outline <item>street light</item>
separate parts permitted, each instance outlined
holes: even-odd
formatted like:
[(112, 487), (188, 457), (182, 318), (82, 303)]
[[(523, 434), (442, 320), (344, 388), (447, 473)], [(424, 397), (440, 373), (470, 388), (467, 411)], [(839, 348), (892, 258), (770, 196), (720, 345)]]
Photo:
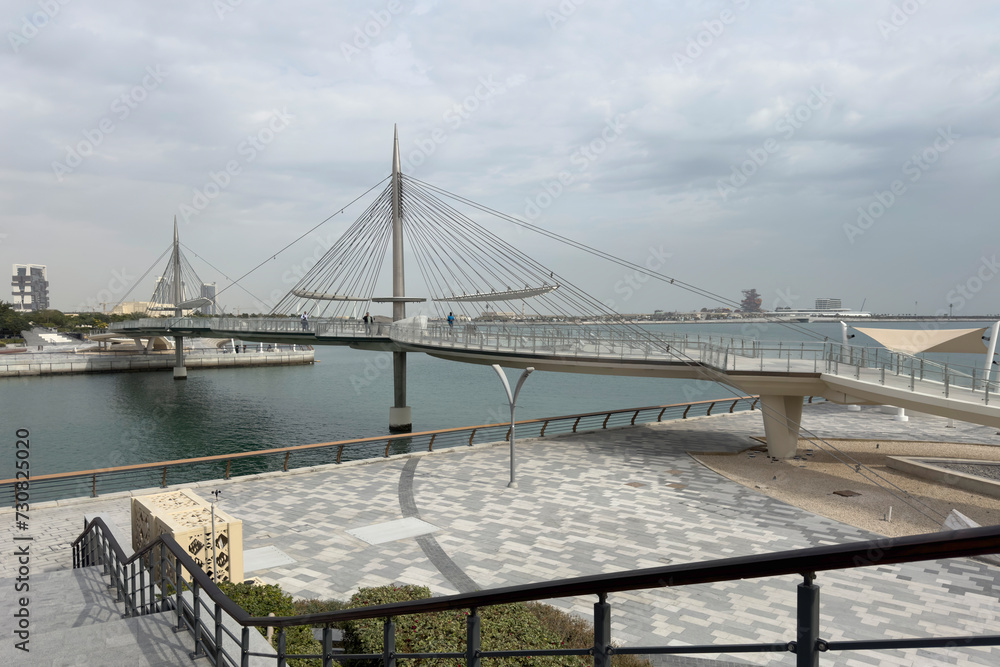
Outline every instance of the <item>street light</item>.
[(527, 377), (534, 371), (534, 367), (528, 367), (521, 375), (512, 395), (510, 386), (506, 376), (499, 364), (493, 364), (492, 367), (501, 379), (504, 388), (509, 402), (511, 419), (510, 432), (510, 480), (508, 484), (508, 488), (517, 488), (515, 476), (515, 413), (517, 397)]

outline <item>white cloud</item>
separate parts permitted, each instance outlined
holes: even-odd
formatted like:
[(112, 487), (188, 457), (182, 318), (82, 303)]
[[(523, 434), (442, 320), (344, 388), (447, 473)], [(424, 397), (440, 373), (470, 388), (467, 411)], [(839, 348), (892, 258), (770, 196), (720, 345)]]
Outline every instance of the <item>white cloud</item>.
[[(231, 159), (241, 160), (240, 174), (182, 231), (186, 243), (232, 275), (240, 275), (387, 175), (393, 124), (398, 122), (402, 147), (409, 152), (437, 128), (446, 133), (414, 175), (516, 215), (560, 170), (573, 170), (574, 181), (536, 222), (633, 260), (661, 236), (671, 240), (683, 279), (736, 297), (748, 286), (766, 293), (793, 283), (809, 297), (828, 295), (859, 303), (877, 280), (884, 310), (932, 302), (994, 239), (1000, 147), (1000, 70), (993, 53), (1000, 13), (995, 3), (929, 3), (886, 40), (877, 29), (893, 3), (852, 1), (789, 6), (779, 2), (582, 3), (553, 29), (545, 13), (559, 6), (526, 2), (455, 5), (400, 0), (400, 10), (369, 31), (369, 42), (348, 60), (342, 51), (388, 3), (238, 3), (220, 20), (208, 2), (193, 0), (163, 5), (106, 1), (66, 3), (58, 18), (19, 48), (0, 52), (1, 101), (0, 266), (18, 262), (48, 263), (55, 305), (70, 308), (104, 287), (108, 266), (141, 275), (170, 238), (170, 220), (180, 205)], [(856, 209), (900, 176), (904, 162), (948, 125), (963, 137), (854, 245), (841, 229), (857, 217)], [(540, 244), (525, 249), (550, 252), (554, 268), (600, 296), (612, 289), (614, 272)], [(238, 148), (277, 109), (287, 108), (295, 120), (249, 162)], [(313, 250), (294, 248), (250, 277), (246, 287), (265, 295), (281, 285), (281, 273)], [(93, 134), (105, 117), (115, 126), (71, 174), (58, 182), (52, 165)], [(771, 139), (779, 145), (736, 192), (722, 200), (717, 184)], [(705, 38), (700, 54), (679, 72), (673, 57), (728, 8), (737, 14), (721, 34)], [(169, 75), (120, 119), (111, 106), (141, 83), (147, 68), (159, 66)], [(649, 288), (634, 299), (636, 309), (702, 307), (685, 294)], [(814, 86), (826, 86), (834, 95), (789, 134), (778, 123), (806, 103)], [(490, 78), (505, 84), (505, 92), (477, 101), (457, 126), (445, 115)], [(579, 154), (620, 113), (628, 129), (593, 160)], [(17, 2), (0, 18), (15, 33), (36, 3)], [(958, 230), (967, 244), (943, 243)]]

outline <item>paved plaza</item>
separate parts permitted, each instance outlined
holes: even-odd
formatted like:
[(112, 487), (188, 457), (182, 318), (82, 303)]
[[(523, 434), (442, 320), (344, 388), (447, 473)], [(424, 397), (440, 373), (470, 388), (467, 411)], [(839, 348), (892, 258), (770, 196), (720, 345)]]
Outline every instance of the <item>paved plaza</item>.
[[(440, 595), (598, 573), (675, 564), (871, 539), (874, 534), (793, 507), (724, 479), (691, 458), (687, 452), (736, 451), (757, 444), (749, 437), (764, 435), (759, 411), (517, 443), (518, 489), (508, 489), (508, 445), (486, 445), (195, 485), (204, 498), (212, 488), (222, 489), (221, 508), (244, 522), (244, 548), (269, 548), (295, 562), (247, 572), (298, 597), (347, 598), (360, 587), (396, 583), (422, 584)], [(1000, 628), (1000, 570), (977, 561), (959, 559), (820, 573), (822, 637), (829, 640), (936, 635), (995, 634)], [(613, 639), (621, 645), (784, 642), (794, 638), (796, 576), (611, 594)], [(1000, 444), (996, 430), (919, 415), (902, 424), (874, 407), (851, 413), (842, 406), (823, 403), (806, 406), (802, 425), (823, 437), (953, 441)], [(61, 502), (31, 509), (36, 571), (70, 568), (69, 542), (81, 532), (83, 513), (106, 512), (123, 529), (130, 525), (128, 497), (116, 496), (82, 502)], [(822, 665), (993, 665), (1000, 662), (1000, 649), (824, 653)], [(707, 664), (703, 659), (755, 664), (794, 664), (793, 654), (737, 654), (661, 664)], [(557, 606), (590, 618), (594, 598), (552, 600)], [(5, 553), (11, 543), (13, 517), (4, 509)], [(0, 577), (11, 577), (12, 562), (4, 558)]]

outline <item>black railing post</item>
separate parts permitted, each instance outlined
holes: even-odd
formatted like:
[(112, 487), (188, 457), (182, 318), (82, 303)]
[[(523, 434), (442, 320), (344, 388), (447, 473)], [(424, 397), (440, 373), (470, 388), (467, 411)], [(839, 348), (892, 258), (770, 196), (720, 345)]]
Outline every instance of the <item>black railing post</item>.
[(383, 657), (383, 667), (396, 667), (395, 646), (395, 625), (392, 617), (387, 617), (384, 622)]
[(594, 606), (594, 638), (593, 661), (594, 667), (610, 667), (611, 663), (610, 653), (611, 641), (611, 614), (610, 605), (606, 602), (607, 597), (606, 593), (600, 593), (598, 602)]
[(797, 621), (796, 654), (796, 667), (819, 667), (819, 651), (818, 647), (820, 607), (819, 596), (819, 586), (813, 583), (815, 578), (815, 573), (803, 573), (804, 581), (797, 588)]
[(481, 661), (479, 655), (481, 647), (481, 618), (478, 614), (478, 609), (473, 606), (467, 619), (467, 636), (466, 667), (480, 667)]
[(168, 597), (167, 590), (167, 565), (166, 548), (165, 544), (161, 540), (160, 545), (160, 602), (160, 611), (165, 611), (166, 609), (165, 603)]
[(216, 665), (223, 664), (222, 657), (223, 627), (223, 611), (221, 605), (215, 602), (215, 620), (215, 631), (214, 635), (215, 653), (215, 661)]
[(202, 632), (200, 594), (200, 585), (193, 578), (191, 587), (192, 593), (192, 614), (193, 618), (192, 625), (195, 643), (194, 652), (190, 654), (193, 660), (206, 655), (202, 638)]
[(322, 640), (322, 663), (323, 667), (334, 667), (332, 640), (332, 629), (328, 623), (323, 629)]
[(107, 536), (104, 535), (102, 530), (101, 539), (100, 563), (103, 567), (102, 572), (104, 577), (109, 574), (108, 563), (109, 558), (106, 556), (110, 553), (110, 549)]
[(145, 568), (141, 558), (139, 561), (139, 594), (140, 596), (139, 615), (143, 615), (147, 613), (146, 606), (146, 597)]
[(125, 565), (121, 562), (115, 562), (114, 575), (117, 595), (116, 602), (121, 603), (123, 601), (125, 570)]
[(176, 610), (176, 616), (177, 622), (174, 631), (179, 632), (184, 630), (182, 588), (183, 583), (182, 574), (182, 567), (179, 559), (175, 556), (174, 560), (175, 580)]
[(250, 632), (250, 627), (244, 626), (241, 632), (241, 667), (249, 667), (250, 656), (249, 654)]
[(135, 609), (135, 560), (128, 565), (126, 572), (125, 597), (125, 617), (136, 616)]
[(202, 637), (202, 632), (200, 594), (200, 585), (193, 578), (191, 587), (192, 593), (192, 614), (193, 618), (192, 625), (195, 643), (194, 652), (190, 654), (193, 660), (206, 655), (204, 648)]

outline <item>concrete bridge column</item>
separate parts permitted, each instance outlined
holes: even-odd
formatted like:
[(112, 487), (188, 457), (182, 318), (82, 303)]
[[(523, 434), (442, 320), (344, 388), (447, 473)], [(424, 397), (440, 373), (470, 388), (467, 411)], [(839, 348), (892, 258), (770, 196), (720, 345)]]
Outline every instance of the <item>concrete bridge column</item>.
[(175, 336), (175, 365), (173, 369), (173, 376), (175, 380), (185, 380), (187, 377), (187, 372), (184, 364), (183, 351), (183, 336)]
[(404, 433), (412, 431), (412, 422), (411, 407), (406, 405), (406, 352), (393, 352), (394, 398), (394, 405), (390, 408), (389, 425), (390, 432), (400, 432)]
[(796, 453), (804, 396), (765, 396), (761, 395), (760, 399), (762, 407), (763, 419), (769, 456), (782, 459), (794, 457)]

